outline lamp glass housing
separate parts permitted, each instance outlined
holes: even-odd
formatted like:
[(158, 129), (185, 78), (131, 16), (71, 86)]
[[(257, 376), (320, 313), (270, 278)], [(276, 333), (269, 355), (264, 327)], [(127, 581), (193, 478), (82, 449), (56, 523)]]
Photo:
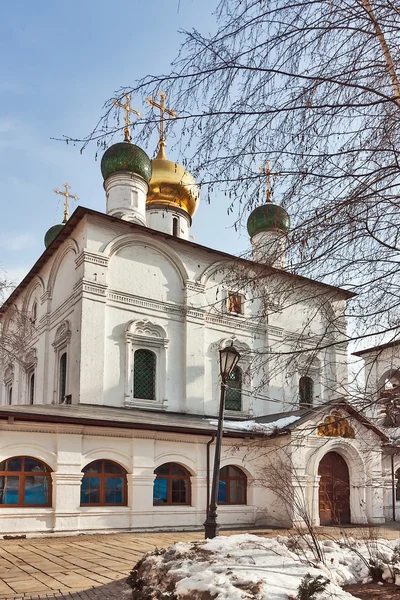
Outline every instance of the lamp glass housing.
[(230, 374), (237, 364), (240, 359), (240, 353), (234, 348), (232, 343), (232, 345), (225, 348), (219, 351), (220, 355), (220, 374), (223, 381), (226, 381)]

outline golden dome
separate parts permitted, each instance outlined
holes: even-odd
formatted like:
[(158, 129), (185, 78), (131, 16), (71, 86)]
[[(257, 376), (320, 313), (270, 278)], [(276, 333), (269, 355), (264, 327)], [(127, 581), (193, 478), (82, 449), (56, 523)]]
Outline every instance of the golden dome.
[(198, 207), (199, 201), (199, 190), (194, 178), (183, 166), (167, 159), (165, 153), (164, 144), (160, 142), (160, 149), (156, 158), (152, 160), (152, 176), (149, 184), (149, 188), (146, 202), (147, 206), (152, 205), (164, 205), (179, 208), (184, 210), (192, 217)]

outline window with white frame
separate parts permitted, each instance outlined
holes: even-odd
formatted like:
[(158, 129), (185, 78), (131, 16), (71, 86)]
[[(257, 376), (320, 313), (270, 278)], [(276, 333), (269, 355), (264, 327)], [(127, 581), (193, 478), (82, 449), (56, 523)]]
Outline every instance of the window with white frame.
[(305, 408), (312, 407), (318, 400), (321, 396), (321, 361), (315, 356), (309, 359), (305, 358), (300, 359), (298, 366), (299, 368), (297, 383), (297, 388), (298, 400), (300, 408)]
[(37, 320), (37, 316), (38, 304), (36, 299), (35, 299), (32, 306), (31, 313), (31, 322), (34, 327), (35, 325)]
[(37, 362), (37, 356), (35, 348), (30, 348), (26, 353), (24, 357), (24, 362), (26, 371), (25, 386), (24, 392), (25, 402), (30, 405), (34, 404), (35, 392), (35, 377)]
[(302, 376), (299, 380), (299, 403), (302, 408), (312, 407), (314, 399), (314, 382), (312, 378), (308, 376)]
[(145, 349), (137, 349), (134, 353), (134, 367), (133, 384), (134, 388), (133, 393), (134, 398), (150, 400), (156, 400), (156, 363), (157, 359), (155, 354), (153, 351)]
[(233, 411), (242, 411), (242, 370), (236, 366), (231, 372), (226, 383), (225, 402), (225, 409)]
[[(239, 363), (232, 371), (226, 383), (225, 406), (225, 410), (232, 415), (240, 413), (248, 416), (252, 415), (254, 408), (252, 396), (252, 384), (251, 371), (250, 367), (253, 354), (251, 348), (246, 342), (236, 339), (236, 337), (222, 339), (213, 346), (213, 349), (216, 353), (213, 363), (213, 373), (212, 378), (217, 382), (216, 389), (219, 389), (220, 382), (218, 353), (222, 349), (232, 344), (240, 354), (240, 359)], [(219, 396), (216, 401), (219, 402)]]
[(4, 375), (5, 397), (4, 405), (11, 405), (13, 400), (13, 391), (14, 371), (12, 365), (9, 365), (5, 370)]
[(56, 331), (54, 343), (52, 344), (56, 354), (54, 380), (54, 401), (58, 403), (64, 403), (69, 392), (69, 380), (68, 376), (69, 372), (68, 365), (69, 345), (71, 337), (71, 331), (69, 321), (65, 321), (60, 324)]
[(28, 389), (28, 402), (31, 406), (32, 405), (34, 404), (35, 394), (35, 372), (34, 370), (30, 370), (27, 375)]
[(126, 328), (126, 372), (125, 405), (165, 405), (166, 401), (166, 352), (168, 341), (165, 330), (160, 326), (148, 320), (144, 319), (139, 321), (131, 321)]

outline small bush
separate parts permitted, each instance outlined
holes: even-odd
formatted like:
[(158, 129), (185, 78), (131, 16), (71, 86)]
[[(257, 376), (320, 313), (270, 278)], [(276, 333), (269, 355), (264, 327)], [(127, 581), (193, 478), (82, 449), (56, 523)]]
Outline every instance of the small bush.
[(297, 593), (296, 600), (316, 600), (316, 595), (324, 590), (329, 582), (326, 578), (325, 580), (321, 574), (317, 577), (313, 577), (308, 573), (302, 580), (299, 586)]

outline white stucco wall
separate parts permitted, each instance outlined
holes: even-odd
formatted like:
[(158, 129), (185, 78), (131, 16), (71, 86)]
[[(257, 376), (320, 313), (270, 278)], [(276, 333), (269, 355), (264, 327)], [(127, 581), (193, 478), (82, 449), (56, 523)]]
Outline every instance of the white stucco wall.
[[(58, 402), (58, 363), (61, 349), (66, 348), (68, 355), (67, 395), (71, 395), (72, 403), (79, 402), (120, 406), (134, 403), (129, 388), (131, 362), (128, 355), (131, 348), (127, 343), (126, 328), (134, 321), (145, 321), (165, 331), (163, 365), (159, 365), (157, 402), (154, 407), (166, 410), (216, 415), (219, 393), (218, 370), (218, 349), (232, 340), (243, 356), (241, 366), (244, 373), (242, 416), (270, 414), (298, 407), (298, 378), (307, 372), (314, 379), (315, 403), (321, 403), (345, 392), (347, 375), (345, 348), (311, 353), (316, 344), (337, 334), (336, 321), (343, 318), (344, 303), (339, 294), (307, 281), (272, 272), (261, 278), (257, 270), (251, 271), (246, 263), (234, 276), (233, 263), (217, 254), (192, 245), (184, 246), (175, 238), (155, 236), (146, 228), (131, 229), (127, 223), (102, 219), (92, 215), (85, 217), (75, 229), (72, 237), (65, 241), (42, 268), (26, 293), (21, 294), (20, 303), (38, 301), (36, 332), (32, 341), (36, 354), (35, 403)], [(26, 370), (13, 365), (13, 403), (27, 404)], [(242, 295), (243, 315), (228, 314), (226, 297), (231, 290)], [(61, 326), (68, 331), (67, 339), (61, 346), (55, 338)], [(302, 347), (301, 361), (287, 363), (288, 355)], [(5, 377), (1, 375), (1, 403), (6, 403)]]

